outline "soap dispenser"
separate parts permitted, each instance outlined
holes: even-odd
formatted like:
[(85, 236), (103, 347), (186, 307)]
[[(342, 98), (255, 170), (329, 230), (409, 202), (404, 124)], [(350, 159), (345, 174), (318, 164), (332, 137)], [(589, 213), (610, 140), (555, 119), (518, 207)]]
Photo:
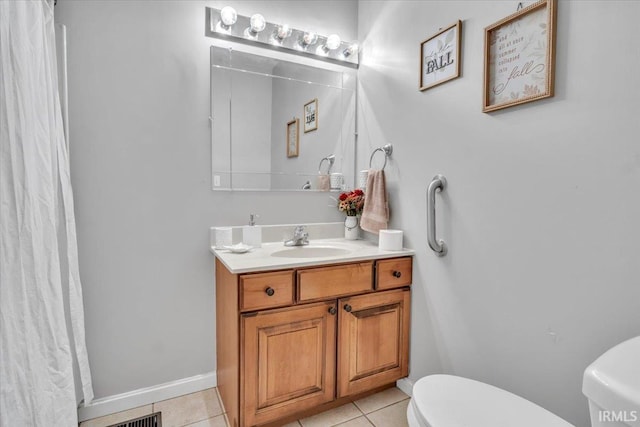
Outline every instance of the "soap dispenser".
[(257, 248), (261, 247), (262, 243), (262, 233), (261, 226), (256, 225), (255, 221), (258, 215), (252, 213), (250, 216), (249, 225), (243, 226), (243, 243), (252, 247)]

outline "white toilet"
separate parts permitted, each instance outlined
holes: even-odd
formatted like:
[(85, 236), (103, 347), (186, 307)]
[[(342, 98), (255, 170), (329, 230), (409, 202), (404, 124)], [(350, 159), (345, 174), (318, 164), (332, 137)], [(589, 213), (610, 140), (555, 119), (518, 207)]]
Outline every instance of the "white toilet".
[[(408, 423), (410, 427), (511, 427), (573, 427), (571, 424), (543, 408), (521, 397), (501, 389), (478, 381), (450, 375), (432, 375), (420, 379), (415, 384), (407, 412)], [(598, 359), (585, 371), (583, 392), (589, 399), (593, 427), (640, 427), (640, 336), (613, 348)], [(611, 422), (611, 418), (620, 419), (624, 417), (623, 423), (617, 424)], [(603, 418), (602, 414), (610, 414)]]
[(413, 394), (407, 410), (409, 427), (564, 427), (573, 427), (571, 424), (539, 406), (521, 397), (496, 387), (478, 381), (450, 375), (433, 375), (418, 379), (413, 388)]
[(585, 370), (583, 378), (583, 394), (588, 398), (592, 427), (640, 427), (640, 335), (622, 343), (612, 348), (601, 356)]

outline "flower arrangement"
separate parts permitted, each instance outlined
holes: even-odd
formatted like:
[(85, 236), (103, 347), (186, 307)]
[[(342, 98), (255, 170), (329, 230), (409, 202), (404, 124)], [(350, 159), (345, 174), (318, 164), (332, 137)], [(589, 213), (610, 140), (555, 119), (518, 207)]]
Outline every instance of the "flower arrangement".
[(341, 193), (338, 199), (338, 209), (342, 212), (346, 212), (346, 216), (355, 216), (361, 214), (363, 210), (365, 197), (364, 192), (360, 189), (356, 189), (350, 192), (345, 192)]

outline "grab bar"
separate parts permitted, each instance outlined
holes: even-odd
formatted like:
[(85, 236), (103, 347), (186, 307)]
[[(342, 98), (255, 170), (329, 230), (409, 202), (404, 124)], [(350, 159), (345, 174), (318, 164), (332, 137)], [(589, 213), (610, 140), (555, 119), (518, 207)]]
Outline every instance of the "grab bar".
[(435, 197), (435, 193), (438, 192), (443, 191), (446, 187), (447, 182), (444, 176), (437, 174), (428, 186), (427, 195), (427, 237), (429, 246), (436, 254), (436, 255), (441, 257), (446, 255), (447, 251), (447, 247), (443, 240), (436, 240), (436, 220)]

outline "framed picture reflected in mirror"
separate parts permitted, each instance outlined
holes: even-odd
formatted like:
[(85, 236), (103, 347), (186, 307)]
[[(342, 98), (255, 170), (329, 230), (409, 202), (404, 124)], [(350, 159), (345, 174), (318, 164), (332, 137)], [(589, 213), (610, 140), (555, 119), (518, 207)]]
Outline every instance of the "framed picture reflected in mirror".
[(294, 157), (298, 157), (299, 153), (299, 118), (295, 118), (287, 123), (286, 151), (289, 158)]
[(318, 126), (318, 100), (319, 99), (315, 98), (304, 105), (304, 132), (306, 133), (312, 131), (317, 130)]

